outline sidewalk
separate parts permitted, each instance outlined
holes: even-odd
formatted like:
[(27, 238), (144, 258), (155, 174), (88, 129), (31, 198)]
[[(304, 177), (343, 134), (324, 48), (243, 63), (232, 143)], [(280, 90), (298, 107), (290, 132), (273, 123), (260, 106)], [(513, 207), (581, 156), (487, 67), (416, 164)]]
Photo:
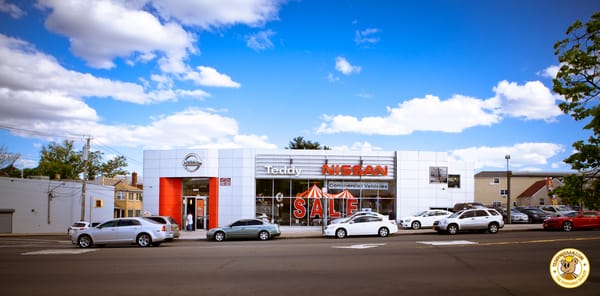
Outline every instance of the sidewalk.
[[(310, 227), (280, 226), (281, 234), (280, 238), (299, 238), (322, 237), (322, 229), (320, 226)], [(542, 224), (507, 224), (499, 231), (520, 231), (543, 230)], [(179, 240), (206, 240), (206, 230), (187, 231), (182, 230), (180, 236)], [(408, 235), (412, 234), (435, 233), (432, 229), (427, 228), (427, 229), (414, 230), (406, 229), (400, 229), (395, 235)]]

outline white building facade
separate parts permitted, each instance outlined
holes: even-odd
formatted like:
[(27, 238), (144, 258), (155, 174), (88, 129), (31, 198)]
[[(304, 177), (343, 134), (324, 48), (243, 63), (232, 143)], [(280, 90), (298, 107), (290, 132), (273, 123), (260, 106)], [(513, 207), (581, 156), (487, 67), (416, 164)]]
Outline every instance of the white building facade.
[(349, 152), (326, 150), (271, 150), (249, 149), (182, 149), (178, 150), (144, 150), (144, 210), (153, 214), (170, 215), (183, 225), (187, 214), (194, 215), (194, 227), (205, 229), (229, 223), (240, 218), (264, 217), (280, 225), (301, 226), (320, 226), (327, 219), (343, 217), (365, 208), (385, 214), (393, 214), (397, 217), (407, 216), (432, 207), (450, 207), (459, 202), (472, 202), (474, 198), (474, 168), (472, 163), (450, 161), (446, 152), (405, 151)]
[[(66, 233), (67, 229), (73, 222), (81, 220), (82, 198), (82, 181), (57, 181), (45, 179), (31, 179), (7, 178), (1, 177), (0, 182), (0, 234), (21, 234)], [(107, 220), (113, 217), (114, 201), (114, 186), (101, 186), (87, 183), (86, 189), (85, 220), (94, 222)]]

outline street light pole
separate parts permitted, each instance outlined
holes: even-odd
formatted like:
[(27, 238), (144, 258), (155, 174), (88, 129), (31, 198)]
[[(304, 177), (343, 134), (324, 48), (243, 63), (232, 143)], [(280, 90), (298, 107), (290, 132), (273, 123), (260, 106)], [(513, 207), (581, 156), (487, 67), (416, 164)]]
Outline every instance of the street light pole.
[(511, 206), (510, 187), (510, 176), (511, 174), (509, 169), (509, 165), (510, 155), (506, 154), (505, 157), (507, 165), (506, 166), (507, 189), (507, 193), (506, 191), (507, 197), (507, 223), (511, 225), (512, 220), (511, 213)]

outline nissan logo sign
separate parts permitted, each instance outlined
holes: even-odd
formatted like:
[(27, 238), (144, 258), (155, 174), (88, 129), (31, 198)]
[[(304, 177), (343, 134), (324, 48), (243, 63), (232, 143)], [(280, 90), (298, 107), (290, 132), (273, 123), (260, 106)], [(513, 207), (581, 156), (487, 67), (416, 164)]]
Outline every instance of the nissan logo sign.
[(202, 164), (202, 162), (196, 153), (189, 153), (184, 157), (183, 164), (184, 169), (189, 172), (194, 172), (198, 170)]

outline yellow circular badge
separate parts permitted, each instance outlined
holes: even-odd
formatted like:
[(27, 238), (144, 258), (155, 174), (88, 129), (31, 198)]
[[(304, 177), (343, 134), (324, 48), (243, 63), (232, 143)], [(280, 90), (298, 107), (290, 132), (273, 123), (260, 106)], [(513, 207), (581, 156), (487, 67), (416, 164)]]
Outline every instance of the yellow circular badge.
[(578, 287), (584, 283), (588, 277), (590, 272), (590, 264), (588, 259), (583, 252), (573, 248), (567, 248), (559, 251), (554, 255), (550, 263), (550, 275), (555, 282), (562, 287), (567, 288), (574, 288)]

